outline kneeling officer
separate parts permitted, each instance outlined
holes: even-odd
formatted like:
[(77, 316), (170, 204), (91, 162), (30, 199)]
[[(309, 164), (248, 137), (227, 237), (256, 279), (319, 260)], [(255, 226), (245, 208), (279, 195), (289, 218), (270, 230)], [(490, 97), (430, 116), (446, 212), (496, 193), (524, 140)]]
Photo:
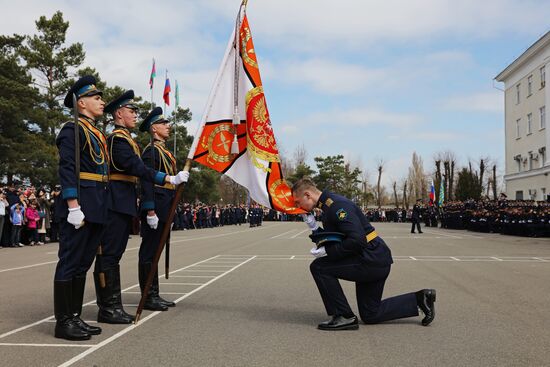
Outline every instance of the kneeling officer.
[[(312, 214), (304, 215), (304, 220), (314, 232), (312, 239), (320, 244), (318, 249), (312, 249), (312, 253), (317, 257), (310, 265), (310, 269), (319, 291), (327, 313), (331, 319), (318, 325), (320, 330), (350, 330), (358, 328), (358, 320), (348, 304), (338, 279), (342, 279), (355, 282), (359, 313), (363, 323), (374, 324), (395, 319), (418, 316), (418, 308), (425, 314), (421, 324), (427, 327), (435, 318), (435, 308), (436, 290), (426, 289), (389, 298), (382, 301), (383, 290), (393, 262), (390, 250), (383, 240), (379, 237), (372, 226), (362, 212), (353, 202), (346, 198), (328, 191), (321, 192), (309, 178), (299, 179), (293, 186), (292, 191), (296, 205), (309, 212), (318, 206), (323, 212), (323, 229), (319, 228)], [(332, 233), (325, 235), (318, 233), (324, 231), (342, 233), (339, 237)]]

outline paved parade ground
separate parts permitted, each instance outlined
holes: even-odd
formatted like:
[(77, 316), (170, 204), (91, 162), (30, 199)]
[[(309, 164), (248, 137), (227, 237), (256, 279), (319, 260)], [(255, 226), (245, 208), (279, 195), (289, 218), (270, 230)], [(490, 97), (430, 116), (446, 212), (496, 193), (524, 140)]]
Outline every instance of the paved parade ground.
[[(426, 228), (423, 234), (409, 234), (410, 224), (374, 224), (379, 234), (391, 247), (395, 262), (384, 292), (385, 297), (429, 287), (437, 289), (436, 319), (429, 327), (420, 327), (420, 317), (373, 325), (361, 324), (358, 331), (324, 332), (316, 329), (317, 323), (326, 319), (321, 300), (309, 271), (311, 243), (304, 223), (264, 222), (263, 227), (234, 226), (173, 233), (169, 280), (161, 276), (161, 295), (178, 303), (166, 312), (144, 311), (139, 325), (116, 325), (100, 324), (104, 333), (84, 342), (71, 342), (53, 337), (54, 326), (52, 292), (57, 245), (0, 250), (0, 366), (350, 366), (550, 366), (550, 239), (537, 239)], [(139, 298), (139, 287), (137, 283), (137, 252), (140, 236), (132, 236), (121, 264), (123, 299), (127, 311), (134, 314)], [(94, 322), (97, 312), (92, 275), (89, 271), (82, 319)], [(357, 312), (353, 284), (343, 283), (353, 309)], [(164, 256), (159, 273), (164, 275)]]

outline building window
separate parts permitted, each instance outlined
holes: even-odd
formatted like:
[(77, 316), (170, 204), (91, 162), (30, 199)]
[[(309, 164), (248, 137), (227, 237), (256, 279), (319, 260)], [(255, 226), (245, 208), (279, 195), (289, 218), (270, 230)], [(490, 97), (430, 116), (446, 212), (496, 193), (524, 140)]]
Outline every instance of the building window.
[(516, 104), (519, 104), (520, 102), (520, 84), (517, 84), (516, 87)]
[(532, 113), (529, 113), (527, 116), (527, 133), (528, 135), (532, 133)]
[(517, 162), (517, 171), (518, 173), (521, 172), (521, 168), (522, 158), (520, 154), (517, 155), (512, 158)]
[(541, 188), (541, 200), (546, 200), (546, 188)]
[(518, 200), (523, 200), (523, 191), (516, 191), (515, 199)]
[(543, 88), (545, 85), (545, 66), (542, 66), (540, 69), (541, 88)]
[(527, 80), (528, 80), (528, 93), (527, 97), (528, 96), (532, 95), (532, 85), (533, 77), (534, 76), (530, 75)]
[(543, 167), (545, 165), (546, 159), (546, 147), (542, 147), (537, 151), (539, 151), (540, 159), (540, 167)]
[(533, 153), (534, 152), (530, 151), (528, 153), (528, 170), (532, 170), (533, 168)]
[(517, 119), (516, 122), (516, 139), (519, 139), (520, 137), (520, 123), (521, 119)]
[(546, 121), (545, 106), (543, 106), (539, 108), (540, 124), (540, 129), (544, 129), (546, 126)]

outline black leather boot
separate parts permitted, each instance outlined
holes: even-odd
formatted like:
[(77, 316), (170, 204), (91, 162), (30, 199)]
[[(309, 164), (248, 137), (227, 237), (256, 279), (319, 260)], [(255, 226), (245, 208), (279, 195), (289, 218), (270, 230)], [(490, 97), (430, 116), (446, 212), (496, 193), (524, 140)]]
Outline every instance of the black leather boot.
[(424, 289), (415, 293), (418, 307), (423, 312), (425, 316), (422, 321), (422, 326), (427, 326), (434, 320), (435, 316), (435, 311), (436, 291), (435, 289)]
[(80, 317), (82, 310), (83, 299), (86, 280), (86, 274), (81, 274), (74, 277), (72, 283), (72, 305), (73, 321), (83, 330), (91, 335), (97, 335), (101, 334), (101, 328), (92, 326), (83, 321)]
[(56, 320), (55, 333), (55, 337), (70, 340), (89, 340), (92, 336), (80, 328), (73, 320), (72, 305), (72, 280), (66, 281), (54, 281), (54, 312)]
[[(167, 311), (168, 307), (163, 303), (160, 300), (158, 296), (158, 276), (155, 274), (154, 278), (145, 301), (144, 309), (154, 311)], [(152, 263), (138, 263), (138, 271), (140, 287), (142, 294), (143, 294), (148, 275), (151, 269)]]
[(160, 291), (159, 286), (158, 275), (158, 271), (153, 279), (151, 290), (151, 293), (155, 293), (154, 294), (159, 301), (161, 303), (168, 307), (175, 307), (176, 305), (174, 302), (163, 299), (159, 294)]
[(100, 322), (114, 324), (129, 324), (133, 322), (134, 318), (133, 316), (125, 312), (122, 305), (120, 283), (120, 272), (118, 264), (115, 268), (106, 270), (104, 271), (105, 283), (105, 287), (102, 289), (100, 282), (100, 272), (94, 272), (94, 279), (98, 308), (99, 306), (97, 321)]

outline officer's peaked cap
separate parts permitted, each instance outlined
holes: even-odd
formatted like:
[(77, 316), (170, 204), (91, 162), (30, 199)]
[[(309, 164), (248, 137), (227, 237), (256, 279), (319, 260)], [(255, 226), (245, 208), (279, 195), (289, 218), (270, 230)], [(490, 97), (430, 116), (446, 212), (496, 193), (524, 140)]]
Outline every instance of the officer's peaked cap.
[(64, 105), (69, 108), (73, 108), (73, 94), (76, 94), (76, 98), (77, 100), (83, 97), (87, 97), (97, 95), (97, 94), (101, 95), (103, 94), (101, 90), (97, 89), (96, 84), (97, 82), (94, 76), (90, 75), (86, 75), (77, 80), (73, 86), (69, 90), (64, 100)]
[(134, 102), (134, 90), (128, 90), (105, 106), (104, 111), (107, 113), (114, 113), (118, 108), (126, 107), (132, 109), (138, 109)]
[(140, 125), (139, 130), (143, 132), (149, 131), (150, 127), (154, 124), (168, 122), (169, 120), (164, 117), (162, 108), (160, 107), (155, 107), (147, 116)]

